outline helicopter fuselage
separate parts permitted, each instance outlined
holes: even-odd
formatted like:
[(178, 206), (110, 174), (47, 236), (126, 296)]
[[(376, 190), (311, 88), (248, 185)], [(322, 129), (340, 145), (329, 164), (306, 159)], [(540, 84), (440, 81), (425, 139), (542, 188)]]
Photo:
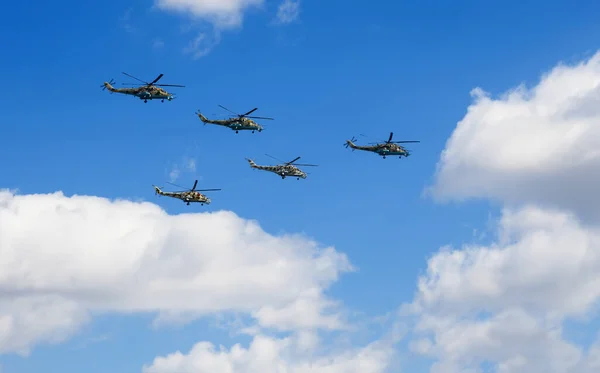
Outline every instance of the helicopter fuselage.
[(268, 166), (258, 165), (248, 158), (251, 168), (267, 171), (274, 173), (278, 175), (283, 179), (287, 177), (295, 177), (298, 179), (302, 178), (303, 179), (307, 179), (307, 174), (295, 166), (291, 165), (284, 165)]
[(235, 131), (236, 131), (236, 133), (240, 130), (248, 130), (261, 132), (263, 129), (263, 127), (255, 122), (254, 121), (243, 118), (242, 119), (242, 120), (235, 119), (227, 121), (229, 122), (226, 126)]
[(253, 132), (256, 131), (261, 132), (263, 129), (263, 127), (252, 120), (247, 118), (233, 118), (221, 120), (212, 120), (207, 118), (203, 115), (201, 113), (197, 113), (198, 116), (203, 123), (213, 124), (222, 126), (227, 127), (233, 130), (237, 133), (241, 130), (249, 130)]
[(199, 192), (195, 191), (179, 192), (180, 193), (172, 192), (163, 192), (162, 190), (155, 188), (158, 194), (162, 196), (165, 196), (182, 200), (184, 203), (188, 204), (193, 203), (210, 204), (211, 202), (210, 198)]
[(374, 151), (381, 156), (385, 157), (386, 156), (405, 156), (405, 157), (409, 155), (408, 151), (402, 147), (396, 144), (382, 144), (378, 146), (377, 147)]
[(148, 100), (156, 100), (160, 99), (164, 102), (165, 99), (169, 101), (174, 100), (175, 96), (161, 88), (153, 86), (144, 86), (136, 88), (116, 88), (112, 87), (109, 83), (105, 82), (104, 84), (107, 89), (112, 92), (117, 93), (128, 95), (136, 96), (137, 97), (145, 102)]
[(410, 154), (405, 148), (399, 145), (392, 143), (386, 143), (378, 144), (370, 146), (364, 146), (356, 145), (349, 140), (348, 139), (347, 143), (352, 149), (359, 150), (367, 151), (375, 153), (385, 158), (387, 156), (393, 156), (408, 157)]

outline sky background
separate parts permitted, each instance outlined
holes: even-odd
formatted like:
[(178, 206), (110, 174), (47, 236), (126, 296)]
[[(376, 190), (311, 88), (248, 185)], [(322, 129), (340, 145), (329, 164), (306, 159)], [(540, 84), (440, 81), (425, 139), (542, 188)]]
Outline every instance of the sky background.
[[(81, 195), (154, 202), (171, 215), (231, 211), (244, 219), (256, 220), (269, 235), (301, 234), (347, 255), (355, 270), (344, 274), (327, 289), (327, 296), (340, 302), (357, 328), (352, 344), (361, 345), (390, 329), (364, 326), (374, 319), (395, 313), (401, 304), (411, 302), (417, 291), (417, 280), (427, 269), (427, 260), (444, 246), (487, 245), (496, 239), (495, 221), (505, 206), (501, 196), (439, 202), (424, 192), (435, 183), (436, 166), (449, 139), (475, 99), (469, 93), (478, 86), (495, 97), (522, 84), (531, 87), (560, 62), (573, 64), (592, 57), (598, 48), (600, 5), (593, 1), (424, 2), (300, 1), (296, 12), (278, 15), (279, 1), (223, 1), (223, 8), (201, 13), (203, 0), (185, 0), (197, 8), (168, 8), (176, 1), (113, 1), (94, 3), (67, 0), (61, 3), (11, 2), (5, 5), (4, 31), (0, 35), (4, 58), (0, 59), (3, 77), (0, 148), (0, 186), (25, 195), (63, 192), (66, 196)], [(245, 347), (252, 337), (232, 333), (217, 312), (183, 326), (151, 328), (155, 313), (99, 312), (72, 336), (57, 344), (36, 343), (27, 357), (8, 351), (0, 357), (1, 372), (25, 373), (46, 370), (68, 372), (140, 372), (143, 365), (178, 350), (185, 354), (200, 339), (228, 347), (240, 341)], [(149, 81), (162, 72), (161, 83), (186, 85), (172, 90), (178, 97), (171, 102), (149, 102), (100, 90), (103, 81), (132, 82), (121, 71)], [(273, 117), (262, 133), (239, 132), (204, 124), (193, 113), (199, 109), (209, 118), (226, 118), (219, 104), (241, 113), (258, 106), (254, 115)], [(392, 130), (395, 140), (421, 140), (409, 146), (411, 157), (382, 159), (375, 154), (344, 149), (344, 141), (356, 135), (360, 142), (386, 140)], [(248, 157), (260, 164), (274, 164), (264, 153), (286, 160), (301, 156), (301, 162), (317, 164), (306, 180), (282, 179), (270, 173), (251, 170), (244, 158)], [(172, 190), (167, 181), (191, 187), (198, 178), (198, 188), (222, 188), (209, 194), (211, 206), (185, 205), (178, 200), (155, 197), (152, 183)], [(391, 371), (429, 372), (432, 362), (413, 353), (405, 338), (394, 347), (400, 364)], [(577, 322), (564, 331), (572, 341), (587, 346), (595, 341), (595, 328), (584, 333)], [(335, 336), (325, 335), (323, 344), (341, 343)]]

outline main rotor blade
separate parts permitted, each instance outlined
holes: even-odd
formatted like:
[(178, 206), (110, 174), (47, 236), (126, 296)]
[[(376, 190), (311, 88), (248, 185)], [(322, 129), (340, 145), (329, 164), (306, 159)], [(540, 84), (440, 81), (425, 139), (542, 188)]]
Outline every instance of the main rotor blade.
[(149, 84), (149, 85), (153, 85), (155, 83), (163, 77), (163, 76), (162, 72), (160, 75), (159, 73), (159, 76), (150, 83)]
[(391, 143), (418, 143), (421, 141), (414, 140), (410, 140), (408, 141), (396, 141)]
[(234, 114), (239, 116), (240, 115), (230, 110), (219, 104), (218, 106), (219, 106), (224, 109)]
[(296, 161), (302, 157), (299, 156), (293, 160), (289, 162), (287, 162), (287, 164), (291, 164), (295, 162)]
[(190, 190), (193, 191), (194, 191), (197, 185), (198, 181), (199, 180), (195, 180), (195, 182), (192, 189)]
[(296, 166), (317, 166), (319, 165), (309, 164), (293, 164)]
[(202, 189), (200, 190), (196, 190), (200, 192), (209, 191), (219, 191), (222, 189)]
[(190, 190), (189, 189), (180, 185), (175, 184), (170, 182), (166, 182), (169, 184), (175, 186), (179, 188), (182, 188), (186, 191)]
[(252, 113), (253, 112), (257, 110), (257, 108), (255, 108), (246, 113), (241, 115), (242, 117), (247, 116), (247, 115)]
[(264, 154), (267, 156), (273, 159), (279, 161), (277, 162), (285, 163), (285, 162), (268, 154)]
[(391, 141), (393, 137), (393, 132), (390, 132), (390, 135), (388, 141), (387, 140), (388, 143), (391, 142)]
[(125, 75), (135, 79), (147, 85), (151, 83), (149, 83), (144, 81), (129, 74), (124, 72), (121, 72)]
[(152, 84), (155, 86), (163, 86), (178, 87), (185, 87), (184, 85), (180, 85), (166, 84)]
[(263, 117), (247, 116), (245, 117), (255, 119), (261, 119), (274, 120), (273, 118)]

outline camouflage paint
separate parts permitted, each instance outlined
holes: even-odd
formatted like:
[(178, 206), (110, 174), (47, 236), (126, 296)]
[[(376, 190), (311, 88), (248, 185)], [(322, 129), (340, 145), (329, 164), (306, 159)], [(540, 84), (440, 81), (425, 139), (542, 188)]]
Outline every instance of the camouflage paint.
[(158, 99), (162, 100), (166, 99), (169, 101), (173, 100), (175, 97), (171, 94), (163, 89), (162, 88), (150, 85), (143, 86), (136, 88), (115, 88), (107, 82), (103, 82), (104, 85), (110, 92), (136, 96), (145, 102), (148, 100)]
[(182, 200), (183, 202), (188, 204), (193, 203), (210, 204), (211, 202), (210, 198), (201, 193), (197, 191), (173, 192), (163, 192), (158, 186), (153, 186), (157, 195), (165, 196)]
[(348, 140), (345, 142), (353, 149), (373, 152), (378, 154), (384, 158), (387, 156), (401, 156), (408, 157), (410, 154), (405, 148), (397, 144), (391, 143), (386, 143), (378, 144), (370, 146), (363, 146), (355, 145), (352, 141)]
[(282, 177), (283, 180), (286, 177), (295, 177), (299, 178), (306, 179), (307, 174), (295, 166), (290, 164), (282, 165), (270, 166), (266, 166), (258, 165), (250, 159), (246, 158), (249, 163), (251, 168), (261, 170), (272, 172)]
[(264, 128), (251, 119), (245, 117), (237, 118), (233, 118), (221, 120), (212, 120), (207, 118), (199, 112), (197, 112), (199, 119), (205, 124), (213, 124), (222, 126), (227, 127), (234, 130), (237, 134), (239, 130), (248, 130), (261, 132)]

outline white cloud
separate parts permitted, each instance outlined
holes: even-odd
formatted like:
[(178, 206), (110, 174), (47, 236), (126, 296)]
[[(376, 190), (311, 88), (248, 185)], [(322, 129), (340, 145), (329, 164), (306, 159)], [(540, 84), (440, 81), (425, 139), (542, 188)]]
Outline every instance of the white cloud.
[(299, 17), (300, 9), (300, 0), (285, 0), (278, 6), (277, 17), (277, 22), (281, 24), (286, 24), (294, 22)]
[(170, 182), (174, 182), (181, 176), (182, 172), (191, 173), (196, 173), (196, 159), (188, 157), (184, 157), (181, 163), (175, 164), (169, 173)]
[(429, 260), (427, 275), (419, 280), (419, 305), (427, 310), (434, 308), (442, 314), (460, 315), (476, 311), (497, 312), (509, 307), (520, 307), (537, 314), (544, 313), (559, 319), (568, 316), (583, 316), (600, 297), (600, 228), (583, 226), (573, 215), (534, 207), (526, 207), (516, 211), (505, 209), (500, 224), (501, 240), (492, 247), (468, 246), (462, 250), (442, 251)]
[(427, 272), (419, 279), (418, 294), (409, 309), (419, 317), (414, 330), (419, 334), (432, 335), (435, 340), (419, 339), (414, 342), (414, 351), (441, 360), (431, 372), (461, 372), (465, 369), (476, 369), (482, 362), (489, 361), (499, 364), (499, 372), (582, 372), (589, 363), (582, 348), (566, 341), (562, 336), (562, 322), (567, 318), (595, 317), (596, 306), (600, 300), (600, 228), (583, 226), (573, 215), (532, 207), (525, 207), (517, 211), (505, 210), (499, 228), (501, 239), (490, 247), (466, 247), (461, 250), (443, 250), (428, 260)]
[(520, 86), (495, 99), (478, 88), (473, 91), (475, 101), (468, 109), (466, 116), (460, 121), (448, 142), (439, 163), (436, 182), (432, 190), (435, 196), (441, 199), (478, 197), (497, 199), (509, 204), (534, 203), (570, 209), (583, 216), (599, 218), (596, 192), (600, 187), (600, 121), (600, 53), (587, 60), (572, 66), (560, 65), (544, 76), (537, 86), (530, 89)]
[(264, 0), (155, 0), (155, 5), (160, 9), (184, 13), (211, 22), (219, 29), (233, 28), (238, 27), (242, 24), (244, 11), (253, 7), (259, 7), (263, 5)]
[[(259, 326), (287, 329), (335, 328), (343, 325), (343, 319), (335, 317), (323, 292), (341, 273), (352, 269), (346, 257), (330, 247), (324, 249), (302, 236), (272, 236), (262, 230), (256, 222), (242, 219), (231, 212), (193, 213), (170, 216), (153, 203), (138, 203), (85, 196), (65, 197), (62, 193), (29, 195), (16, 195), (7, 191), (0, 191), (0, 351), (26, 353), (32, 345), (42, 342), (58, 342), (68, 337), (87, 321), (89, 311), (102, 312), (160, 312), (164, 322), (171, 317), (184, 315), (185, 321), (207, 314), (228, 311), (254, 315)], [(165, 203), (181, 203), (176, 200), (167, 199)]]
[(211, 32), (200, 32), (194, 39), (190, 41), (187, 47), (183, 49), (184, 54), (191, 54), (193, 59), (198, 59), (207, 55), (211, 52), (213, 48), (219, 44), (221, 40), (221, 34), (219, 30), (214, 30)]
[(222, 346), (218, 348), (208, 342), (199, 342), (186, 354), (176, 352), (164, 357), (157, 357), (151, 365), (143, 367), (143, 373), (168, 373), (172, 372), (187, 373), (283, 373), (383, 373), (389, 365), (394, 354), (393, 346), (387, 341), (377, 341), (362, 348), (358, 348), (342, 352), (334, 352), (330, 354), (318, 354), (318, 345), (311, 342), (307, 344), (303, 336), (296, 336), (280, 339), (276, 339), (265, 336), (256, 336), (252, 341), (249, 347), (245, 348), (238, 344), (234, 345), (228, 350)]
[[(496, 242), (488, 246), (468, 245), (459, 250), (444, 248), (429, 259), (426, 273), (419, 278), (417, 295), (412, 303), (403, 307), (403, 314), (416, 316), (411, 350), (416, 353), (434, 358), (436, 362), (431, 368), (431, 373), (482, 372), (485, 366), (493, 366), (498, 373), (596, 373), (600, 367), (599, 343), (588, 349), (567, 339), (563, 330), (568, 319), (584, 324), (597, 318), (600, 299), (600, 225), (595, 191), (600, 185), (597, 174), (600, 169), (600, 129), (597, 125), (600, 115), (600, 53), (590, 59), (574, 66), (559, 66), (544, 76), (538, 85), (528, 90), (521, 86), (494, 100), (479, 89), (474, 90), (475, 100), (449, 140), (439, 162), (433, 193), (439, 199), (487, 198), (500, 200), (504, 205), (498, 225)], [(588, 338), (598, 331), (590, 329)]]

